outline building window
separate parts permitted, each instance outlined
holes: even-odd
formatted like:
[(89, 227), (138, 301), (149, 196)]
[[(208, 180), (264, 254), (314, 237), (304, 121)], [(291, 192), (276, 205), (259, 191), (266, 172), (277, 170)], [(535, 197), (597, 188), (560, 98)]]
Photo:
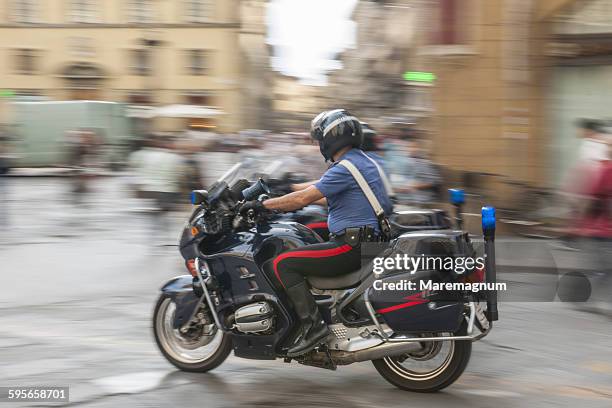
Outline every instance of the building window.
[(70, 0), (70, 14), (69, 18), (71, 22), (76, 23), (93, 23), (98, 22), (97, 1), (93, 0)]
[(429, 31), (428, 39), (429, 45), (443, 45), (447, 46), (460, 45), (465, 45), (473, 18), (473, 11), (472, 1), (454, 0), (434, 0), (428, 3), (428, 18), (426, 19), (427, 25), (425, 29)]
[(15, 67), (16, 73), (23, 75), (31, 75), (37, 73), (38, 54), (37, 50), (31, 49), (22, 49), (24, 48), (15, 50)]
[(186, 68), (189, 75), (205, 75), (208, 73), (210, 66), (210, 53), (204, 50), (200, 49), (193, 49), (191, 50), (187, 50), (186, 57), (187, 55), (187, 64)]
[(11, 12), (13, 21), (19, 23), (37, 23), (37, 16), (38, 0), (13, 0), (11, 4), (12, 8)]
[(127, 102), (131, 104), (138, 105), (145, 105), (152, 104), (153, 102), (152, 96), (151, 92), (147, 91), (129, 91), (127, 95)]
[(434, 15), (432, 27), (431, 43), (437, 45), (455, 45), (460, 43), (459, 28), (459, 4), (458, 0), (438, 0), (434, 2), (434, 9), (432, 10)]
[(152, 70), (151, 63), (151, 55), (149, 49), (136, 49), (130, 51), (130, 72), (134, 75), (150, 75)]
[(187, 22), (195, 23), (199, 23), (203, 22), (210, 21), (213, 15), (214, 9), (214, 0), (185, 0), (186, 18)]
[(185, 103), (192, 105), (210, 106), (214, 106), (213, 97), (212, 93), (207, 91), (193, 91), (185, 94), (184, 93)]
[(69, 51), (72, 56), (76, 58), (88, 58), (95, 57), (95, 51), (92, 40), (91, 38), (83, 37), (68, 37), (68, 45)]
[(128, 0), (128, 23), (150, 23), (154, 22), (154, 9), (152, 0)]

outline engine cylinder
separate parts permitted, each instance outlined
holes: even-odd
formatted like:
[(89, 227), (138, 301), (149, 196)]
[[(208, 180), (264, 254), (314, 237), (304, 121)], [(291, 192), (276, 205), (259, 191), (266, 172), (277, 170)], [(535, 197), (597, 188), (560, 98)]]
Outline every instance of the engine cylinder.
[(274, 316), (274, 311), (271, 305), (267, 302), (257, 302), (241, 307), (235, 312), (234, 317), (235, 322), (234, 327), (239, 331), (245, 333), (256, 333), (267, 332), (273, 328)]

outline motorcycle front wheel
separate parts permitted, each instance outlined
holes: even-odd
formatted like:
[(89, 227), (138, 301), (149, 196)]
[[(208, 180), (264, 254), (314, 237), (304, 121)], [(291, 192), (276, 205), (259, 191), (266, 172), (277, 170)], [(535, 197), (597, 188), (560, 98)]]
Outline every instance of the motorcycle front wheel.
[[(423, 352), (390, 357), (372, 361), (377, 371), (390, 383), (403, 390), (426, 393), (436, 392), (449, 386), (459, 378), (465, 369), (470, 359), (472, 346), (471, 341), (444, 341), (440, 342), (431, 342), (423, 343)], [(465, 335), (465, 326), (454, 335)]]
[(172, 364), (183, 371), (196, 372), (205, 372), (213, 369), (220, 365), (228, 356), (232, 349), (232, 342), (229, 336), (212, 324), (206, 325), (197, 325), (184, 333), (177, 329), (173, 328), (174, 315), (176, 307), (172, 298), (162, 294), (158, 300), (154, 310), (153, 319), (153, 329), (156, 342), (164, 357)]

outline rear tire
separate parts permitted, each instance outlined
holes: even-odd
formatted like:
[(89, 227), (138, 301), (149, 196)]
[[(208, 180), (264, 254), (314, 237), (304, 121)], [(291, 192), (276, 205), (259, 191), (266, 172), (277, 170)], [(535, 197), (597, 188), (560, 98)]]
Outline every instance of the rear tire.
[[(190, 339), (182, 339), (179, 330), (174, 330), (170, 327), (173, 317), (172, 306), (174, 303), (171, 298), (166, 295), (162, 294), (158, 300), (154, 310), (153, 319), (153, 328), (155, 340), (160, 351), (169, 362), (181, 370), (191, 372), (206, 372), (215, 368), (221, 364), (228, 356), (232, 349), (232, 342), (230, 336), (219, 330), (212, 336), (210, 340)], [(200, 348), (182, 347), (183, 344), (188, 344), (189, 341), (196, 344), (201, 341), (203, 344)], [(206, 347), (211, 347), (208, 353), (197, 356), (197, 351)]]
[[(438, 391), (447, 387), (454, 383), (461, 375), (467, 366), (471, 356), (472, 342), (468, 340), (460, 341), (447, 341), (442, 343), (448, 343), (451, 355), (446, 359), (441, 367), (429, 373), (416, 373), (411, 371), (402, 365), (398, 360), (400, 356), (390, 357), (371, 361), (381, 376), (390, 383), (401, 389), (414, 392), (429, 393)], [(465, 335), (465, 324), (455, 335)], [(410, 361), (410, 357), (408, 359), (404, 361)]]

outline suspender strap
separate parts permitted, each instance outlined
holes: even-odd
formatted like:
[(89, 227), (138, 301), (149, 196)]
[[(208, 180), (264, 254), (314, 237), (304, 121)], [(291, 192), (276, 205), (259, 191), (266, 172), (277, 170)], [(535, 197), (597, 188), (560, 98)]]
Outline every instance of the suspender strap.
[(380, 203), (359, 170), (349, 161), (345, 159), (338, 163), (346, 168), (347, 168), (354, 178), (366, 197), (374, 211), (376, 215), (379, 220), (384, 216), (384, 210), (380, 204)]

